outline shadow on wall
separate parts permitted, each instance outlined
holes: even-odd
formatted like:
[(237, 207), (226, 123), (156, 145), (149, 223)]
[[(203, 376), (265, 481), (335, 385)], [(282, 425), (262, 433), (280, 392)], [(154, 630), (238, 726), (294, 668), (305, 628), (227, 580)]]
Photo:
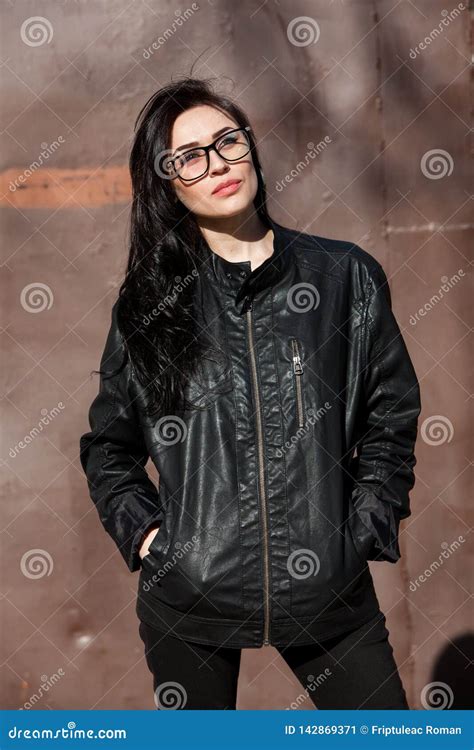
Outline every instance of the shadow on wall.
[(474, 684), (473, 676), (474, 666), (474, 633), (469, 633), (450, 642), (439, 655), (433, 668), (431, 682), (423, 688), (421, 696), (422, 707), (430, 709), (448, 709), (457, 710), (474, 708), (472, 685)]

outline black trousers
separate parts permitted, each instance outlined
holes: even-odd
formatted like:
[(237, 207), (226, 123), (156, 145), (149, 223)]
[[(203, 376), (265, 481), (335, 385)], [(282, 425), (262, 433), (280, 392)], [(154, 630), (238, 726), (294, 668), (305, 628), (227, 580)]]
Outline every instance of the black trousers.
[[(279, 647), (277, 649), (299, 680), (304, 690), (296, 691), (292, 703), (281, 708), (299, 708), (307, 695), (318, 709), (409, 709), (405, 693), (394, 658), (384, 615), (380, 611), (376, 617), (351, 632), (310, 645)], [(155, 705), (159, 710), (180, 709), (235, 709), (241, 656), (241, 649), (210, 646), (190, 642), (157, 630), (140, 620), (139, 633), (145, 647), (145, 659), (152, 674)]]

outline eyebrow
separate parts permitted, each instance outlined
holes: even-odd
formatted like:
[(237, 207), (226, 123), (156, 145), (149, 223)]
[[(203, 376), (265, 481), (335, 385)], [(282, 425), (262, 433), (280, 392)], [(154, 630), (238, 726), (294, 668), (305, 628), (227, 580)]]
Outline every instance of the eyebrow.
[[(229, 130), (234, 130), (237, 126), (226, 126), (217, 131), (212, 135), (212, 139), (216, 139), (220, 135), (225, 132)], [(182, 145), (177, 147), (173, 153), (177, 153), (175, 152), (182, 149), (198, 146), (200, 145), (198, 141), (194, 141)]]

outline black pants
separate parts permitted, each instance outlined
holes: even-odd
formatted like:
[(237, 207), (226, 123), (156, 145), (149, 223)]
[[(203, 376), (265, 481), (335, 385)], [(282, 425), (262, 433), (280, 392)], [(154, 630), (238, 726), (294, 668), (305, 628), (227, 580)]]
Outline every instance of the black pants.
[[(304, 689), (299, 695), (295, 692), (294, 703), (280, 708), (299, 708), (307, 695), (318, 709), (409, 709), (404, 689), (399, 676), (383, 613), (379, 612), (377, 616), (352, 632), (310, 645), (278, 647), (279, 652), (297, 677)], [(210, 646), (192, 643), (157, 630), (141, 621), (138, 632), (145, 645), (145, 657), (153, 678), (154, 699), (158, 709), (235, 709), (241, 654), (241, 649)]]

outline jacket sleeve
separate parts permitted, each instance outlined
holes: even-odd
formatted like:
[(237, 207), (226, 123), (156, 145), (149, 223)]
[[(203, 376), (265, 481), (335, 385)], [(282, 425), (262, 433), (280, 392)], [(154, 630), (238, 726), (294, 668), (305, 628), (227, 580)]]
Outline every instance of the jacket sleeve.
[(368, 549), (366, 560), (383, 560), (395, 563), (400, 557), (398, 538), (400, 520), (410, 516), (409, 492), (415, 484), (414, 468), (416, 461), (414, 450), (417, 434), (418, 418), (421, 408), (419, 384), (403, 338), (393, 313), (389, 285), (383, 268), (377, 263), (366, 285), (362, 334), (362, 354), (364, 402), (357, 461), (356, 481), (352, 493), (352, 501), (361, 522), (357, 535), (361, 548)]
[[(90, 494), (103, 525), (118, 547), (132, 573), (141, 567), (139, 550), (144, 534), (153, 523), (162, 521), (164, 515), (157, 488), (148, 475), (145, 466), (149, 456), (137, 412), (137, 404), (130, 385), (130, 366), (127, 358), (127, 365), (116, 375), (100, 375), (99, 392), (91, 404), (88, 415), (90, 430), (80, 437), (80, 460), (87, 479)], [(111, 324), (100, 363), (100, 370), (116, 370), (122, 363), (124, 356), (124, 344), (117, 325), (117, 300), (113, 306)]]

